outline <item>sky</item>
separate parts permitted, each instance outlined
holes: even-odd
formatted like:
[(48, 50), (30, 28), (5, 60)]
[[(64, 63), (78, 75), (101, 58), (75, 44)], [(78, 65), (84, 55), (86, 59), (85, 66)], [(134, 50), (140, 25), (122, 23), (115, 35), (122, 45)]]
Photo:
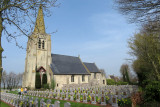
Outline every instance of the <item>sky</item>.
[[(95, 63), (99, 69), (104, 69), (107, 75), (111, 75), (120, 76), (120, 69), (121, 65), (129, 62), (125, 59), (129, 59), (130, 57), (128, 53), (129, 49), (128, 47), (127, 40), (136, 32), (137, 26), (133, 24), (128, 23), (127, 18), (119, 13), (118, 10), (115, 9), (113, 0), (58, 0), (57, 4), (60, 3), (60, 6), (58, 7), (51, 8), (52, 16), (44, 18), (46, 30), (47, 33), (51, 35), (52, 42), (51, 47), (52, 53), (73, 56), (79, 56), (83, 62), (88, 62)], [(13, 40), (9, 44), (6, 39), (6, 35), (2, 35), (2, 46), (4, 49), (3, 56), (7, 57), (2, 59), (3, 63), (2, 62), (3, 69), (9, 72), (21, 73), (24, 72), (25, 64), (26, 50), (18, 48)], [(28, 37), (23, 36), (25, 37), (21, 37), (19, 43), (26, 49)], [(51, 33), (56, 31), (56, 33)]]

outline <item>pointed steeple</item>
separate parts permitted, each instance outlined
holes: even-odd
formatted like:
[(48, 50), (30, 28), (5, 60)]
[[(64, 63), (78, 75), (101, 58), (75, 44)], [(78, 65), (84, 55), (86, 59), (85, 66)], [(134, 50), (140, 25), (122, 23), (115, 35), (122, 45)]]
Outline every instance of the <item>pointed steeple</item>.
[(44, 21), (43, 12), (42, 5), (40, 5), (37, 17), (35, 25), (34, 33), (45, 33), (45, 26)]

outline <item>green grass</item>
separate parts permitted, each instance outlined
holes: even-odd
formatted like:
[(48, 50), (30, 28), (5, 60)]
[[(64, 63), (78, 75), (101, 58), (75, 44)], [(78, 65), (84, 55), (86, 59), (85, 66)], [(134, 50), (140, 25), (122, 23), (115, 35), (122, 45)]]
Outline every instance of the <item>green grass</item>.
[(9, 105), (5, 103), (0, 100), (0, 107), (11, 107)]
[[(54, 104), (55, 101), (60, 101), (60, 107), (64, 107), (64, 103), (67, 102), (69, 102), (71, 105), (71, 107), (97, 107), (99, 106), (87, 104), (83, 103), (73, 102), (62, 100), (55, 99), (51, 99), (51, 104)], [(16, 91), (11, 91), (8, 93), (17, 94), (19, 93)], [(43, 98), (45, 102), (49, 99), (46, 98)], [(36, 97), (39, 99), (39, 102), (41, 98), (42, 100), (42, 97)], [(35, 100), (36, 96), (32, 96), (34, 98)], [(27, 95), (25, 95), (30, 97), (32, 97), (28, 95)], [(40, 107), (40, 104), (39, 105)], [(3, 106), (2, 105), (2, 107), (3, 107)]]

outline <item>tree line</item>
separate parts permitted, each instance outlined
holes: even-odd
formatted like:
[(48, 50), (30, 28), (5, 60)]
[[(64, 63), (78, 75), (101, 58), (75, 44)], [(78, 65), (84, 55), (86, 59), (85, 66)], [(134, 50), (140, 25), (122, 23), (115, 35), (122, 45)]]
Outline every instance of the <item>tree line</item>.
[(11, 72), (8, 73), (4, 70), (2, 73), (2, 80), (1, 85), (2, 85), (4, 89), (10, 89), (17, 88), (22, 86), (22, 75), (24, 74), (20, 73), (16, 74), (17, 73)]
[[(160, 1), (158, 0), (115, 0), (116, 6), (120, 13), (126, 16), (130, 23), (135, 23), (137, 24), (139, 28), (139, 32), (135, 33), (128, 41), (128, 45), (130, 49), (129, 54), (133, 57), (132, 62), (132, 67), (138, 78), (138, 84), (142, 89), (142, 95), (141, 97), (145, 100), (141, 101), (138, 101), (144, 104), (145, 103), (157, 101), (159, 102), (160, 100), (160, 49)], [(128, 79), (126, 78), (128, 77), (124, 76), (122, 77)]]

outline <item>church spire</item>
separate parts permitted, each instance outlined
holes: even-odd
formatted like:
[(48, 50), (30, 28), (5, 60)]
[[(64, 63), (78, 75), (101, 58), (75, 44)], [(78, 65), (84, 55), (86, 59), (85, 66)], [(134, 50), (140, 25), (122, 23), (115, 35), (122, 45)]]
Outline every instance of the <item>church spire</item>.
[(40, 5), (37, 17), (35, 26), (34, 33), (45, 33), (45, 26), (44, 21), (43, 12), (42, 5)]

